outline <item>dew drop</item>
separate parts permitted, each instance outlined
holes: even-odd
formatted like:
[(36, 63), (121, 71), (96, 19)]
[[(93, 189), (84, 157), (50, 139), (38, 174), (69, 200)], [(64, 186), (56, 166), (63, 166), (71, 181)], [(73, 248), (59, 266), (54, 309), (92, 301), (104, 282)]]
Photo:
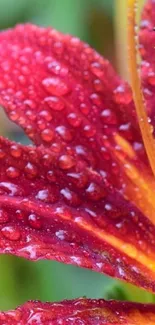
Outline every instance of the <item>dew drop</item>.
[(117, 119), (115, 114), (112, 110), (108, 109), (104, 109), (101, 113), (101, 116), (103, 123), (108, 124), (116, 125), (115, 124), (117, 123)]
[(50, 108), (56, 111), (62, 111), (64, 109), (65, 105), (63, 101), (59, 98), (55, 96), (49, 96), (51, 97), (46, 97), (44, 100), (45, 104), (46, 102)]
[(47, 200), (49, 196), (49, 191), (47, 189), (43, 189), (43, 190), (38, 191), (37, 196), (36, 194), (35, 198), (40, 200), (43, 201), (47, 201)]
[(62, 96), (68, 94), (70, 92), (70, 88), (69, 87), (64, 81), (57, 77), (51, 77), (44, 79), (42, 82), (43, 85), (46, 90), (47, 91), (51, 94), (55, 96)]
[(51, 62), (49, 62), (47, 66), (49, 71), (53, 73), (62, 77), (64, 77), (68, 75), (68, 71), (69, 71), (67, 67), (61, 65), (59, 62), (55, 61), (55, 62), (53, 61)]
[(60, 192), (64, 197), (65, 198), (68, 200), (71, 200), (72, 199), (72, 195), (71, 191), (67, 188), (65, 188), (60, 191)]
[(155, 73), (153, 71), (149, 73), (148, 76), (148, 83), (153, 86), (155, 86)]
[(59, 143), (52, 143), (51, 148), (52, 151), (56, 153), (59, 153), (61, 150), (61, 144)]
[(7, 223), (9, 221), (9, 217), (7, 212), (1, 209), (0, 210), (0, 224)]
[(122, 104), (129, 105), (127, 104), (131, 103), (132, 99), (132, 94), (130, 89), (126, 86), (127, 87), (120, 85), (122, 86), (118, 86), (114, 91), (114, 99), (117, 104), (121, 104), (124, 105)]
[(90, 95), (90, 98), (93, 104), (96, 105), (100, 107), (102, 104), (101, 99), (99, 95), (95, 93), (94, 93)]
[(21, 235), (20, 231), (16, 228), (13, 226), (6, 226), (2, 228), (1, 231), (4, 237), (9, 240), (16, 241), (20, 239)]
[(17, 195), (17, 194), (19, 190), (18, 186), (9, 182), (0, 182), (0, 188), (4, 189), (8, 194), (9, 192), (10, 197), (11, 196)]
[(19, 116), (15, 111), (11, 111), (9, 115), (10, 119), (13, 121), (14, 121), (18, 120)]
[(88, 138), (93, 137), (95, 135), (96, 131), (91, 125), (85, 125), (83, 129), (84, 133), (84, 135)]
[(12, 145), (10, 149), (10, 152), (13, 157), (18, 158), (21, 156), (22, 152), (21, 148), (20, 147), (16, 145)]
[(67, 119), (70, 125), (74, 127), (79, 127), (81, 123), (81, 119), (80, 118), (77, 114), (73, 113), (70, 113), (67, 117)]
[(88, 114), (90, 110), (90, 109), (85, 103), (81, 103), (80, 108), (81, 112), (85, 115), (89, 115)]
[(34, 165), (29, 162), (28, 162), (26, 166), (25, 167), (25, 172), (26, 172), (28, 177), (31, 178), (32, 178), (36, 177), (38, 173), (37, 169)]
[(69, 155), (62, 155), (59, 159), (59, 167), (62, 169), (68, 169), (72, 168), (75, 164), (75, 161), (73, 157)]
[(20, 173), (18, 169), (14, 167), (10, 167), (12, 166), (9, 167), (6, 169), (6, 173), (9, 178), (15, 178), (19, 177)]
[(47, 153), (45, 155), (44, 154), (42, 158), (44, 166), (48, 166), (47, 167), (51, 165), (52, 163), (52, 159), (53, 161), (52, 155), (51, 155)]
[(36, 104), (33, 100), (29, 99), (25, 99), (27, 100), (24, 100), (24, 104), (32, 109), (36, 108)]
[(37, 214), (30, 214), (28, 217), (28, 221), (31, 227), (36, 229), (40, 229), (42, 225), (41, 226), (41, 221), (39, 217), (37, 216), (35, 215)]
[(93, 74), (99, 78), (103, 77), (103, 69), (100, 63), (96, 62), (93, 62), (91, 65), (91, 70)]
[(96, 201), (104, 197), (105, 195), (105, 191), (104, 193), (103, 189), (99, 188), (101, 187), (95, 183), (90, 183), (90, 184), (86, 190), (86, 192), (88, 196), (91, 200)]
[(18, 220), (23, 220), (24, 219), (24, 215), (22, 211), (19, 209), (17, 210), (16, 211), (16, 216)]
[(80, 173), (68, 173), (67, 175), (70, 179), (76, 186), (76, 187), (80, 188), (84, 188), (87, 184), (88, 180), (88, 177), (86, 173), (82, 173), (82, 172)]
[(110, 159), (110, 155), (106, 148), (103, 146), (101, 148), (101, 153), (103, 157), (105, 160), (109, 160)]
[(51, 142), (53, 140), (54, 134), (53, 130), (49, 129), (44, 129), (41, 133), (41, 135), (42, 139), (46, 142)]
[(52, 182), (55, 182), (56, 181), (56, 177), (54, 176), (54, 172), (50, 170), (50, 171), (47, 172), (47, 179)]
[(65, 140), (68, 141), (72, 140), (72, 136), (69, 130), (64, 126), (60, 126), (56, 127), (56, 130), (59, 135)]
[(44, 119), (40, 119), (37, 121), (37, 125), (40, 130), (44, 130), (46, 127), (46, 121), (45, 123)]
[(47, 66), (49, 71), (57, 75), (60, 73), (61, 67), (60, 63), (56, 61), (51, 61), (53, 62), (48, 62)]
[(1, 149), (0, 150), (0, 159), (3, 159), (5, 157), (6, 153)]
[(102, 83), (99, 79), (95, 79), (94, 82), (94, 87), (97, 92), (103, 92), (104, 88)]
[(53, 118), (50, 112), (46, 110), (44, 110), (40, 112), (39, 115), (41, 118), (44, 118), (44, 120), (47, 120), (45, 121), (50, 122)]

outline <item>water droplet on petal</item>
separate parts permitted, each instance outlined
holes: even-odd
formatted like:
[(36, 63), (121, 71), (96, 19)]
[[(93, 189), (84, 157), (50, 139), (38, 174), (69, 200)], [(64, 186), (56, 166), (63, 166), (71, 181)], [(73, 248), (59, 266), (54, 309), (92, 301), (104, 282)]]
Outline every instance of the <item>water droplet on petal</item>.
[(19, 116), (15, 111), (11, 111), (9, 114), (10, 119), (13, 121), (14, 121), (18, 120)]
[(5, 223), (7, 223), (9, 221), (9, 217), (7, 212), (1, 209), (0, 210), (0, 224)]
[(94, 82), (94, 87), (97, 92), (103, 92), (104, 88), (103, 83), (99, 80), (101, 79), (95, 79)]
[(41, 133), (41, 135), (42, 139), (46, 142), (51, 142), (53, 140), (54, 134), (53, 130), (49, 129), (44, 129)]
[(11, 166), (7, 168), (6, 173), (9, 178), (15, 178), (19, 177), (20, 173), (20, 172), (17, 168), (13, 167), (11, 167)]
[(37, 216), (35, 215), (37, 214), (30, 214), (28, 217), (28, 221), (31, 227), (36, 229), (40, 229), (42, 225), (41, 222), (40, 218)]
[(49, 196), (49, 191), (47, 189), (43, 189), (43, 190), (38, 191), (37, 196), (36, 194), (35, 198), (43, 201), (47, 201), (47, 200)]
[(90, 98), (93, 104), (99, 106), (99, 108), (102, 104), (102, 103), (101, 99), (99, 95), (95, 93), (94, 93), (90, 95)]
[(12, 145), (10, 149), (10, 152), (13, 157), (18, 158), (21, 156), (22, 152), (21, 148), (17, 145)]
[(59, 159), (59, 167), (62, 169), (68, 169), (72, 168), (75, 164), (75, 161), (73, 157), (69, 155), (62, 155)]
[(84, 103), (83, 102), (80, 106), (80, 108), (81, 112), (85, 115), (89, 115), (88, 114), (90, 110), (90, 108)]
[(62, 188), (60, 192), (61, 194), (67, 202), (69, 204), (73, 206), (78, 206), (80, 203), (80, 201), (76, 193), (75, 193), (69, 190), (71, 189), (67, 188)]
[(65, 188), (60, 191), (60, 192), (64, 197), (65, 198), (69, 201), (72, 199), (72, 195), (71, 191), (67, 188)]
[(80, 173), (68, 173), (67, 175), (70, 179), (76, 186), (76, 187), (80, 188), (84, 188), (86, 185), (88, 181), (88, 177), (86, 173), (82, 173), (82, 172)]
[(41, 118), (44, 118), (44, 120), (47, 120), (45, 121), (50, 122), (53, 118), (50, 112), (46, 110), (44, 110), (40, 112), (39, 115)]
[(81, 120), (79, 116), (75, 113), (70, 113), (67, 117), (67, 119), (70, 125), (74, 127), (79, 127), (81, 123)]
[(28, 177), (31, 178), (32, 178), (36, 177), (38, 172), (36, 167), (32, 164), (31, 164), (29, 161), (25, 167), (25, 172), (26, 172)]
[(97, 62), (93, 62), (91, 65), (91, 69), (92, 73), (98, 77), (99, 78), (103, 77), (103, 69), (100, 63)]
[(89, 138), (94, 136), (96, 132), (96, 130), (90, 125), (86, 125), (86, 127), (85, 125), (83, 129), (85, 136)]
[(1, 149), (0, 150), (0, 159), (3, 159), (5, 157), (6, 153)]
[(153, 71), (149, 73), (148, 76), (148, 81), (150, 85), (154, 86), (155, 84), (155, 73)]
[(21, 235), (20, 231), (15, 227), (13, 226), (6, 226), (2, 228), (1, 231), (4, 237), (9, 240), (16, 241), (20, 239)]
[(18, 219), (19, 220), (23, 220), (24, 218), (24, 213), (19, 209), (17, 210), (16, 211), (16, 216)]
[(112, 124), (112, 125), (117, 123), (117, 119), (115, 114), (112, 110), (108, 109), (104, 109), (101, 113), (101, 117), (103, 122), (106, 124)]
[(90, 183), (90, 184), (86, 190), (86, 192), (88, 196), (91, 200), (96, 201), (104, 197), (105, 196), (105, 192), (104, 191), (100, 186), (95, 183)]
[(56, 111), (62, 111), (64, 109), (65, 105), (63, 101), (59, 98), (55, 96), (49, 96), (51, 97), (46, 97), (44, 100), (45, 104), (46, 102), (50, 108)]
[(70, 131), (64, 126), (60, 126), (56, 127), (56, 130), (59, 135), (65, 140), (68, 141), (72, 140), (72, 135)]
[(68, 94), (70, 92), (70, 88), (69, 87), (64, 81), (57, 77), (51, 77), (44, 79), (42, 82), (43, 85), (46, 90), (47, 91), (53, 95), (56, 96), (62, 96)]
[(129, 105), (127, 104), (131, 103), (132, 99), (132, 93), (129, 87), (121, 85), (122, 86), (118, 86), (114, 91), (114, 99), (117, 104), (121, 104), (124, 105), (122, 104)]
[(52, 182), (55, 182), (56, 181), (56, 177), (54, 176), (54, 172), (50, 170), (50, 171), (47, 172), (47, 179)]

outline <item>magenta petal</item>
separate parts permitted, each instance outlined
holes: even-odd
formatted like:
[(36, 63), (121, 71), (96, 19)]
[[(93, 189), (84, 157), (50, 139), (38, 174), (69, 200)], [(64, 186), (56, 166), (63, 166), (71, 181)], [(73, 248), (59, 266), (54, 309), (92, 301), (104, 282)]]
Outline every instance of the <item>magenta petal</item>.
[(151, 304), (144, 305), (136, 303), (129, 303), (112, 301), (81, 299), (70, 301), (66, 301), (55, 303), (44, 303), (31, 301), (26, 303), (22, 306), (17, 308), (17, 309), (6, 312), (0, 312), (0, 324), (5, 325), (36, 325), (59, 325), (57, 324), (66, 325), (120, 325), (118, 324), (127, 325), (153, 325), (155, 322), (155, 305)]

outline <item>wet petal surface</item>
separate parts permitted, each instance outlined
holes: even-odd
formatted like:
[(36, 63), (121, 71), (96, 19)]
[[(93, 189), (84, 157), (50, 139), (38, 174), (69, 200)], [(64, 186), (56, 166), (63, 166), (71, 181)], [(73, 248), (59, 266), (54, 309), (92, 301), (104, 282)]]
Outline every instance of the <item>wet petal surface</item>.
[(0, 74), (1, 78), (0, 91), (0, 102), (4, 107), (9, 117), (23, 127), (29, 136), (39, 147), (26, 147), (0, 138), (0, 253), (10, 253), (34, 260), (41, 259), (55, 259), (66, 263), (70, 263), (85, 267), (123, 279), (151, 290), (155, 292), (155, 272), (154, 253), (155, 241), (154, 194), (155, 185), (150, 172), (137, 126), (131, 92), (128, 86), (119, 79), (115, 74), (109, 63), (87, 45), (73, 37), (61, 34), (55, 30), (29, 25), (25, 25), (0, 33)]
[(14, 325), (18, 324), (23, 325), (37, 324), (44, 325), (59, 325), (57, 324), (66, 325), (70, 324), (75, 325), (111, 325), (115, 324), (116, 325), (120, 324), (127, 325), (139, 325), (137, 324), (146, 325), (153, 325), (155, 322), (155, 306), (150, 304), (146, 305), (130, 303), (99, 300), (95, 300), (80, 299), (72, 301), (65, 301), (57, 303), (26, 302), (23, 306), (19, 307), (15, 310), (0, 313), (0, 324), (4, 325)]
[(155, 287), (154, 256), (154, 246), (155, 228), (152, 223), (145, 218), (140, 211), (127, 201), (123, 197), (119, 192), (105, 184), (101, 173), (93, 168), (75, 152), (57, 152), (42, 146), (37, 148), (30, 146), (26, 147), (0, 138), (0, 157), (1, 161), (0, 168), (0, 252), (18, 255), (32, 260), (45, 259), (54, 259), (59, 261), (93, 269), (131, 282), (154, 291)]
[[(96, 144), (99, 150), (102, 145), (104, 146), (102, 138), (114, 133), (117, 130), (124, 137), (132, 142), (140, 140), (140, 136), (137, 130), (134, 108), (131, 91), (128, 85), (119, 78), (116, 74), (108, 61), (103, 58), (95, 51), (77, 38), (62, 34), (55, 30), (50, 28), (43, 28), (28, 24), (26, 25), (20, 25), (13, 29), (0, 33), (0, 103), (6, 110), (10, 118), (24, 128), (29, 137), (34, 140), (36, 144), (42, 143), (46, 146), (50, 146), (53, 141), (66, 143), (75, 142), (77, 141), (82, 144), (89, 142)], [(136, 134), (133, 139), (133, 129)], [(96, 131), (98, 134), (98, 140), (96, 137)]]
[(142, 76), (144, 93), (147, 103), (147, 109), (151, 120), (150, 120), (153, 126), (155, 125), (155, 112), (154, 108), (155, 104), (155, 51), (154, 45), (155, 43), (155, 28), (154, 30), (155, 22), (155, 2), (152, 0), (148, 0), (145, 5), (144, 8), (142, 16), (140, 34), (140, 52), (143, 60), (142, 63)]

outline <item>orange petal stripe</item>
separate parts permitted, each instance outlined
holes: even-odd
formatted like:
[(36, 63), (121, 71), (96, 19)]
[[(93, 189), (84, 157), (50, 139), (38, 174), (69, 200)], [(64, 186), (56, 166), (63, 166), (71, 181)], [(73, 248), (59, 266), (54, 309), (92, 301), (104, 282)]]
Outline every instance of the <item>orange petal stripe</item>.
[[(142, 165), (138, 160), (130, 144), (124, 139), (120, 135), (116, 134), (114, 137), (117, 144), (122, 151), (114, 151), (114, 154), (117, 158), (120, 163), (121, 167), (125, 173), (128, 178), (127, 183), (125, 189), (125, 194), (126, 198), (134, 203), (147, 217), (155, 225), (155, 217), (154, 213), (155, 209), (155, 202), (154, 198), (155, 188), (155, 182), (154, 177), (151, 177), (145, 165)], [(135, 161), (140, 165), (136, 167)], [(124, 157), (124, 152), (127, 156), (129, 157)], [(131, 159), (135, 159), (134, 161)]]
[(136, 5), (137, 1), (133, 0), (128, 0), (129, 17), (128, 20), (128, 37), (129, 59), (129, 66), (131, 78), (131, 85), (133, 93), (134, 99), (139, 125), (145, 148), (150, 164), (150, 165), (155, 176), (155, 143), (152, 134), (152, 128), (149, 123), (146, 111), (146, 107), (144, 99), (141, 88), (141, 84), (140, 79), (138, 74), (137, 61), (137, 53), (136, 49), (137, 47), (135, 31), (135, 17)]

